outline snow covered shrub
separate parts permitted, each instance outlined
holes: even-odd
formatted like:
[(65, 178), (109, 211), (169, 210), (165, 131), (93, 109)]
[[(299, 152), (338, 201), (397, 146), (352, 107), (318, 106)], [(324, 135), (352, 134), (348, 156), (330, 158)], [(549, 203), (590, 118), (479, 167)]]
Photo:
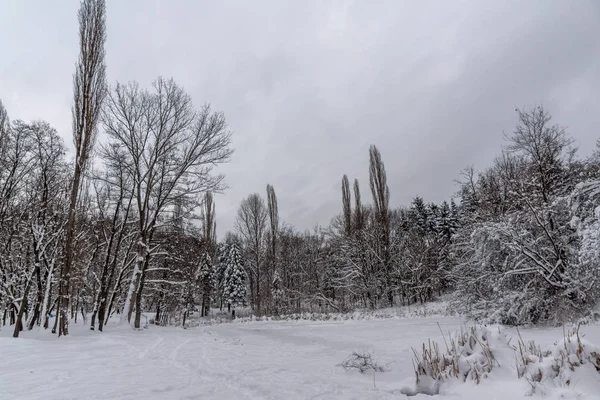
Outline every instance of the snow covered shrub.
[(359, 370), (362, 374), (370, 370), (376, 372), (384, 372), (388, 370), (386, 366), (381, 365), (375, 360), (373, 360), (373, 353), (366, 351), (354, 351), (351, 355), (346, 358), (340, 365), (346, 370)]
[(578, 326), (564, 333), (563, 338), (548, 348), (543, 348), (533, 341), (525, 342), (518, 331), (518, 344), (510, 345), (511, 340), (502, 330), (479, 326), (471, 326), (444, 340), (445, 350), (440, 349), (440, 345), (431, 341), (424, 343), (420, 352), (413, 349), (414, 355), (413, 362), (415, 370), (416, 384), (415, 388), (404, 388), (401, 392), (406, 395), (426, 394), (433, 395), (438, 394), (442, 384), (451, 380), (463, 382), (471, 381), (477, 384), (501, 367), (499, 360), (501, 359), (505, 377), (507, 372), (514, 376), (509, 370), (510, 360), (515, 360), (516, 366), (512, 364), (517, 373), (516, 379), (524, 378), (530, 386), (529, 395), (536, 394), (547, 395), (552, 390), (562, 391), (564, 395), (572, 395), (577, 382), (581, 382), (578, 387), (588, 382), (597, 382), (600, 378), (600, 348), (582, 339)]
[(493, 369), (499, 365), (494, 352), (496, 346), (507, 347), (506, 335), (499, 330), (495, 331), (486, 327), (478, 326), (466, 327), (459, 332), (450, 336), (448, 340), (444, 337), (445, 351), (440, 349), (440, 344), (433, 342), (423, 343), (420, 353), (413, 348), (413, 363), (415, 371), (416, 383), (416, 389), (403, 389), (403, 393), (409, 395), (421, 393), (433, 395), (438, 393), (440, 384), (448, 379), (458, 379), (464, 382), (468, 380), (479, 384)]
[(450, 378), (457, 378), (465, 382), (468, 378), (478, 384), (497, 364), (491, 345), (494, 340), (506, 343), (505, 336), (498, 331), (496, 335), (489, 329), (478, 325), (463, 329), (457, 334), (451, 336), (446, 344), (446, 352), (440, 352), (438, 344), (429, 342), (429, 349), (423, 345), (421, 358), (415, 351), (415, 357), (417, 381), (419, 380), (419, 375), (428, 375), (437, 380), (442, 380)]
[(483, 323), (497, 323), (509, 325), (520, 325), (546, 323), (557, 324), (574, 321), (588, 313), (594, 306), (600, 293), (600, 222), (592, 210), (572, 207), (568, 196), (555, 200), (550, 206), (513, 213), (492, 222), (475, 223), (467, 230), (461, 233), (460, 241), (456, 246), (462, 260), (453, 270), (456, 290), (452, 304), (457, 311), (466, 314)]
[(593, 309), (600, 296), (600, 211), (598, 207), (600, 195), (600, 152), (588, 160), (577, 160), (572, 146), (573, 140), (560, 125), (551, 124), (551, 117), (541, 106), (528, 111), (518, 110), (518, 123), (513, 133), (507, 136), (507, 145), (491, 167), (479, 173), (470, 168), (465, 171), (461, 192), (462, 225), (454, 237), (452, 250), (457, 260), (451, 275), (456, 288), (455, 306), (458, 310), (484, 322), (497, 322), (513, 325), (573, 322)]
[(562, 388), (573, 387), (573, 375), (577, 367), (591, 368), (600, 373), (600, 348), (582, 340), (579, 331), (579, 326), (565, 333), (562, 341), (557, 342), (549, 349), (544, 350), (532, 340), (526, 345), (519, 334), (518, 348), (516, 352), (516, 370), (519, 378), (525, 378), (531, 386), (530, 394), (539, 392), (545, 395), (548, 384)]

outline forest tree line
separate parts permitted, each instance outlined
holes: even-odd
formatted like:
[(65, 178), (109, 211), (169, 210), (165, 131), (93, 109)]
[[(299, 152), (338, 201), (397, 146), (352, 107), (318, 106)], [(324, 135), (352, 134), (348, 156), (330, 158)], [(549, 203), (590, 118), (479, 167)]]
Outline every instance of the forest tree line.
[[(390, 194), (381, 154), (374, 145), (369, 150), (369, 204), (363, 203), (360, 183), (342, 176), (340, 214), (334, 217), (329, 226), (302, 233), (289, 226), (277, 228), (277, 218), (272, 219), (272, 199), (265, 205), (259, 194), (250, 195), (242, 204), (238, 213), (237, 232), (230, 240), (240, 243), (246, 257), (248, 275), (255, 284), (250, 286), (252, 308), (269, 313), (315, 310), (347, 311), (359, 307), (372, 309), (426, 302), (446, 293), (453, 310), (480, 320), (508, 324), (558, 323), (591, 315), (600, 295), (600, 141), (591, 157), (578, 158), (573, 138), (559, 125), (552, 122), (550, 114), (541, 107), (517, 111), (517, 123), (512, 133), (505, 136), (505, 144), (489, 168), (478, 171), (473, 167), (464, 168), (457, 180), (457, 191), (450, 200), (435, 204), (416, 196), (408, 207), (389, 207)], [(274, 198), (273, 188), (268, 186), (267, 198)]]
[[(560, 126), (552, 124), (548, 113), (539, 107), (518, 113), (518, 125), (491, 166), (479, 172), (470, 167), (462, 171), (454, 198), (436, 205), (416, 196), (409, 206), (392, 208), (383, 160), (377, 148), (371, 145), (367, 196), (362, 196), (360, 183), (343, 175), (340, 186), (340, 211), (328, 226), (302, 232), (280, 220), (275, 189), (267, 184), (265, 195), (251, 194), (239, 206), (234, 231), (217, 239), (214, 191), (222, 178), (188, 174), (179, 186), (171, 171), (181, 168), (179, 155), (171, 154), (151, 169), (143, 169), (127, 151), (138, 144), (124, 142), (135, 137), (123, 127), (112, 127), (125, 135), (119, 142), (112, 139), (100, 147), (104, 168), (86, 173), (77, 205), (73, 263), (68, 309), (70, 319), (81, 318), (99, 330), (116, 311), (139, 327), (142, 312), (152, 312), (155, 323), (184, 323), (194, 311), (205, 317), (213, 307), (229, 310), (248, 305), (256, 315), (273, 315), (305, 311), (344, 312), (359, 308), (378, 308), (426, 302), (447, 293), (458, 311), (479, 318), (510, 324), (557, 322), (592, 311), (598, 299), (600, 232), (598, 197), (600, 193), (600, 150), (587, 159), (578, 158), (572, 139)], [(48, 315), (59, 306), (60, 276), (63, 265), (72, 166), (66, 160), (60, 137), (47, 123), (14, 121), (4, 125), (3, 139), (0, 216), (2, 246), (0, 256), (2, 279), (2, 324), (48, 325)], [(223, 131), (217, 154), (219, 161), (229, 155), (227, 134)], [(140, 153), (143, 164), (153, 160)], [(171, 193), (163, 193), (168, 183)]]
[[(74, 158), (71, 162), (61, 137), (46, 121), (9, 120), (9, 112), (0, 104), (0, 326), (14, 325), (14, 334), (39, 326), (66, 336), (70, 322), (89, 324), (91, 329), (103, 330), (110, 317), (116, 315), (140, 329), (145, 313), (152, 313), (154, 324), (185, 324), (194, 313), (207, 317), (215, 307), (233, 313), (236, 308), (249, 306), (255, 315), (275, 315), (303, 311), (344, 312), (361, 307), (373, 309), (427, 302), (443, 294), (450, 296), (454, 310), (481, 319), (508, 324), (555, 322), (586, 315), (596, 305), (600, 289), (600, 207), (600, 147), (591, 157), (579, 158), (571, 136), (541, 107), (517, 111), (516, 126), (491, 166), (479, 171), (470, 166), (461, 172), (455, 196), (437, 204), (416, 196), (408, 206), (392, 207), (383, 158), (376, 146), (369, 147), (369, 182), (362, 184), (343, 175), (340, 184), (340, 211), (328, 225), (303, 232), (280, 220), (275, 188), (267, 184), (264, 194), (252, 193), (240, 204), (233, 232), (217, 239), (215, 194), (225, 189), (223, 178), (213, 168), (228, 161), (233, 151), (224, 115), (207, 105), (197, 108), (183, 88), (170, 79), (157, 78), (149, 89), (134, 82), (107, 85), (104, 60), (105, 0), (83, 0), (79, 13), (80, 53), (73, 82), (73, 130)], [(96, 143), (99, 131), (107, 138)]]

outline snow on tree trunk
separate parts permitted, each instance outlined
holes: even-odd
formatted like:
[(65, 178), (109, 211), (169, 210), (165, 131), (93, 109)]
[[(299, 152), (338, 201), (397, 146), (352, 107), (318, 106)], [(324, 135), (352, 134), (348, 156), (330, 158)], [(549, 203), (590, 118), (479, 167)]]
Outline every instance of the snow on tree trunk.
[(48, 275), (43, 302), (41, 315), (44, 321), (43, 325), (45, 329), (47, 329), (48, 313), (48, 306), (52, 281), (53, 277), (54, 263), (52, 263), (49, 270)]
[(127, 294), (123, 311), (120, 320), (122, 324), (126, 319), (129, 324), (131, 316), (133, 310), (132, 305), (132, 300), (134, 295), (135, 289), (137, 282), (137, 278), (140, 272), (140, 263), (139, 258), (135, 265), (132, 274)]

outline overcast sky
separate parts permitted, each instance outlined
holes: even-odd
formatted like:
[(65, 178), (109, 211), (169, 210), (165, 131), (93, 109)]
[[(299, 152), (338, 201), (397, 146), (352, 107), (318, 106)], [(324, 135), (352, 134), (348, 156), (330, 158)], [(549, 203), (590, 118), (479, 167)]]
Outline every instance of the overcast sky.
[[(343, 174), (361, 180), (364, 200), (371, 199), (368, 190), (368, 145), (377, 144), (386, 166), (392, 206), (407, 204), (416, 194), (435, 202), (448, 198), (457, 190), (453, 181), (464, 166), (486, 167), (501, 148), (504, 132), (511, 132), (516, 122), (515, 108), (543, 103), (557, 122), (567, 127), (584, 154), (589, 154), (600, 132), (600, 2), (596, 0), (456, 1), (335, 1), (313, 0), (265, 1), (107, 0), (107, 61), (109, 82), (136, 80), (145, 86), (158, 76), (172, 77), (190, 93), (197, 106), (207, 102), (226, 114), (236, 151), (229, 165), (218, 169), (226, 174), (230, 189), (216, 199), (219, 235), (231, 229), (239, 202), (253, 191), (264, 195), (267, 182), (276, 188), (281, 219), (302, 229), (325, 224), (341, 209), (340, 181)], [(72, 148), (70, 115), (72, 76), (77, 55), (77, 0), (0, 0), (0, 96), (12, 119), (44, 119), (53, 124)]]

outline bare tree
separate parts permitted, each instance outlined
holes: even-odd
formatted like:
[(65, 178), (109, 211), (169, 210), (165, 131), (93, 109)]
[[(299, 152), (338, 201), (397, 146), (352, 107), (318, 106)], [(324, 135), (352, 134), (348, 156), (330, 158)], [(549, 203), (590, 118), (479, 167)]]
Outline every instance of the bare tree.
[(95, 329), (96, 317), (98, 317), (98, 330), (102, 332), (105, 321), (109, 295), (121, 257), (127, 259), (129, 253), (122, 251), (128, 237), (132, 236), (130, 218), (132, 211), (133, 198), (132, 183), (125, 164), (125, 152), (116, 146), (112, 146), (103, 150), (110, 152), (111, 157), (106, 159), (106, 172), (100, 176), (96, 177), (94, 188), (98, 199), (97, 202), (101, 212), (99, 218), (104, 240), (102, 251), (97, 292), (95, 297), (90, 326), (91, 331)]
[(380, 254), (385, 276), (385, 282), (389, 303), (393, 306), (394, 297), (391, 288), (390, 238), (389, 194), (389, 188), (388, 188), (385, 168), (379, 151), (376, 146), (372, 145), (369, 150), (370, 160), (369, 172), (370, 184), (374, 205), (375, 219), (379, 228), (380, 242)]
[[(276, 194), (272, 185), (268, 184), (267, 187), (267, 202), (270, 230), (269, 238), (270, 252), (270, 263), (269, 280), (271, 292), (273, 292), (273, 279), (279, 276), (277, 271), (278, 267), (277, 258), (277, 244), (279, 232), (279, 219), (278, 206)], [(273, 297), (273, 293), (270, 293), (270, 300)], [(269, 304), (272, 304), (271, 300)]]
[(45, 326), (48, 317), (47, 311), (53, 275), (61, 253), (64, 239), (64, 215), (61, 211), (65, 205), (68, 194), (66, 188), (68, 166), (64, 159), (65, 149), (62, 140), (51, 126), (44, 122), (34, 122), (31, 127), (31, 136), (35, 138), (35, 144), (34, 151), (36, 168), (32, 171), (29, 201), (32, 211), (30, 217), (30, 224), (37, 290), (33, 311), (27, 328), (31, 330), (35, 324), (40, 324), (43, 317)]
[[(566, 254), (567, 244), (563, 242), (567, 234), (559, 231), (559, 226), (564, 225), (557, 221), (558, 213), (554, 210), (556, 197), (574, 188), (567, 185), (570, 164), (575, 153), (571, 147), (573, 140), (560, 125), (550, 125), (551, 115), (540, 106), (531, 110), (517, 110), (519, 122), (513, 134), (507, 137), (509, 144), (507, 148), (511, 155), (521, 157), (519, 167), (529, 165), (529, 171), (520, 174), (521, 180), (520, 188), (511, 187), (512, 191), (519, 193), (523, 205), (537, 229), (542, 233), (541, 237), (536, 237), (534, 242), (536, 246), (543, 240), (548, 242), (549, 255), (544, 257), (524, 251), (530, 262), (540, 266), (545, 265), (540, 273), (555, 287), (562, 287), (565, 271), (570, 266)], [(510, 173), (509, 167), (514, 163), (497, 163), (498, 169), (510, 177), (510, 181), (514, 182), (520, 171)]]
[[(29, 282), (30, 275), (27, 267), (21, 263), (27, 259), (22, 257), (19, 244), (20, 221), (24, 218), (27, 212), (19, 200), (26, 185), (28, 175), (33, 168), (35, 158), (32, 152), (32, 142), (28, 130), (28, 126), (21, 121), (15, 121), (5, 130), (4, 145), (0, 152), (0, 291), (0, 298), (4, 307), (3, 323), (6, 323), (7, 314), (11, 324), (16, 323), (17, 315), (25, 300), (20, 289)], [(23, 278), (27, 278), (27, 282), (23, 282)]]
[(271, 252), (272, 256), (275, 256), (276, 252), (277, 235), (279, 227), (279, 220), (277, 198), (274, 189), (272, 185), (268, 184), (267, 187), (267, 200), (269, 217), (270, 229), (270, 239)]
[(0, 99), (0, 159), (1, 161), (6, 150), (6, 144), (10, 123), (7, 111), (4, 106)]
[(347, 175), (344, 175), (342, 179), (342, 199), (343, 211), (342, 209), (343, 216), (344, 230), (346, 235), (350, 237), (352, 230), (352, 219), (351, 202), (351, 198), (349, 182)]
[(260, 313), (262, 300), (261, 281), (263, 278), (261, 271), (264, 267), (265, 251), (264, 241), (265, 237), (267, 213), (263, 199), (257, 194), (252, 194), (242, 201), (236, 219), (235, 225), (245, 244), (245, 249), (249, 254), (251, 274), (250, 275), (250, 281), (253, 303), (258, 313)]
[(68, 317), (70, 281), (73, 258), (73, 246), (75, 237), (76, 209), (82, 179), (88, 164), (94, 144), (102, 105), (107, 93), (105, 78), (106, 74), (104, 45), (106, 38), (106, 12), (104, 0), (83, 0), (78, 13), (79, 25), (80, 52), (73, 81), (74, 103), (72, 111), (73, 117), (73, 130), (75, 150), (75, 162), (68, 215), (65, 245), (65, 259), (61, 274), (59, 293), (59, 312), (56, 317), (60, 319), (59, 326), (59, 335), (68, 335)]
[[(529, 186), (533, 189), (532, 192), (539, 195), (544, 204), (548, 204), (551, 197), (564, 187), (566, 167), (573, 156), (573, 151), (570, 147), (573, 143), (573, 139), (567, 135), (563, 127), (556, 125), (551, 125), (551, 115), (540, 106), (530, 110), (517, 110), (519, 122), (513, 134), (507, 137), (509, 143), (507, 148), (510, 153), (524, 156), (532, 165), (531, 176), (532, 180)], [(552, 220), (550, 220), (551, 229), (554, 229)]]
[(202, 255), (199, 270), (200, 285), (202, 289), (202, 301), (201, 316), (207, 316), (210, 310), (211, 302), (211, 295), (214, 289), (213, 285), (214, 279), (212, 261), (212, 257), (216, 256), (217, 245), (216, 230), (215, 205), (212, 192), (208, 191), (205, 195), (202, 213), (203, 227), (203, 241), (204, 251)]
[(364, 213), (363, 206), (361, 201), (361, 197), (359, 183), (358, 179), (355, 179), (353, 188), (354, 188), (355, 203), (354, 220), (354, 229), (359, 232), (363, 229), (364, 225)]
[[(208, 105), (197, 111), (193, 106), (190, 96), (172, 80), (158, 78), (153, 85), (153, 91), (141, 90), (135, 82), (125, 85), (118, 84), (109, 96), (104, 122), (110, 145), (120, 146), (125, 150), (124, 165), (132, 184), (135, 208), (138, 221), (138, 239), (136, 253), (136, 260), (124, 306), (123, 317), (130, 320), (133, 309), (132, 304), (134, 300), (136, 308), (135, 327), (139, 329), (142, 310), (142, 296), (146, 271), (153, 253), (152, 240), (157, 228), (168, 221), (168, 211), (177, 204), (189, 211), (201, 205), (201, 195), (207, 191), (214, 191), (223, 189), (223, 175), (212, 175), (213, 167), (228, 160), (232, 152), (229, 147), (231, 134), (226, 130), (225, 116), (221, 113), (213, 113)], [(112, 153), (104, 151), (104, 158), (110, 160)]]
[(204, 197), (203, 209), (201, 218), (203, 223), (203, 238), (206, 249), (211, 256), (215, 255), (214, 254), (216, 243), (216, 226), (215, 207), (214, 198), (212, 192), (207, 191)]
[[(65, 178), (64, 147), (55, 130), (43, 121), (27, 124), (15, 120), (5, 143), (10, 147), (5, 149), (5, 167), (9, 167), (9, 171), (0, 172), (0, 209), (5, 211), (0, 219), (0, 274), (0, 298), (7, 296), (2, 289), (8, 289), (14, 307), (18, 309), (13, 337), (17, 337), (24, 326), (23, 318), (30, 309), (28, 325), (29, 330), (39, 322), (44, 301), (44, 282), (51, 273), (63, 241), (63, 224), (61, 211), (64, 207), (64, 189)], [(25, 254), (19, 255), (26, 262), (18, 270), (9, 267), (18, 265), (10, 260), (19, 253), (19, 249), (27, 249)], [(22, 285), (13, 285), (17, 277)], [(35, 296), (29, 297), (29, 293), (34, 290)]]

